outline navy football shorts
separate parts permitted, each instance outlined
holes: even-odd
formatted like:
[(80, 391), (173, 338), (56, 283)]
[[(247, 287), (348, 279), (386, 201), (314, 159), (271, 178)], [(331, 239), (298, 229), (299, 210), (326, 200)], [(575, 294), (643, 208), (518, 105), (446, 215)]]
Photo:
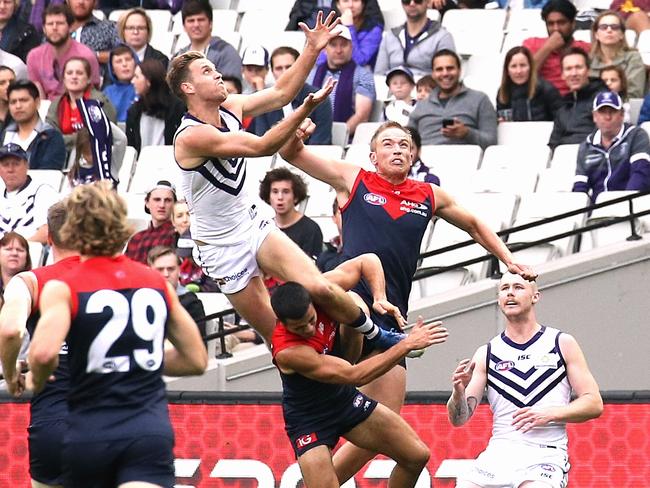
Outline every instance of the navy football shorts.
[(63, 419), (52, 419), (50, 420), (42, 420), (34, 423), (28, 427), (28, 440), (30, 467), (30, 475), (32, 479), (46, 485), (63, 485), (63, 441), (67, 428), (67, 422)]
[(92, 442), (66, 442), (64, 458), (65, 464), (66, 486), (77, 488), (111, 488), (127, 482), (146, 482), (165, 487), (173, 487), (175, 483), (173, 449), (174, 437), (159, 435), (153, 435), (127, 439)]

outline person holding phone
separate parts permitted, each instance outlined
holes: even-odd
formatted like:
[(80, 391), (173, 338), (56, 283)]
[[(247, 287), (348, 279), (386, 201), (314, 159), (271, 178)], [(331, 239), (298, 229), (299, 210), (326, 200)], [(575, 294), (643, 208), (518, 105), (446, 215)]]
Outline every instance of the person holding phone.
[(456, 53), (450, 50), (444, 49), (434, 54), (432, 64), (433, 71), (432, 75), (437, 85), (427, 99), (419, 100), (409, 118), (408, 127), (417, 129), (421, 136), (423, 144), (474, 144), (484, 148), (497, 143), (497, 118), (495, 110), (487, 95), (482, 92), (465, 87), (460, 81), (461, 67), (460, 59)]

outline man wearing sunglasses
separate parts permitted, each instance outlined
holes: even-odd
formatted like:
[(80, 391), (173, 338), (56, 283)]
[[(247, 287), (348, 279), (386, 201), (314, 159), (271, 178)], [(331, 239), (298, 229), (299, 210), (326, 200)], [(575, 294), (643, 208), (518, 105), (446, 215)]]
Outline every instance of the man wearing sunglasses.
[(563, 96), (570, 92), (569, 87), (562, 77), (561, 59), (562, 52), (572, 47), (579, 47), (586, 52), (590, 52), (590, 43), (574, 40), (573, 35), (575, 28), (576, 7), (568, 0), (550, 0), (542, 10), (541, 15), (547, 27), (548, 37), (544, 38), (535, 37), (526, 39), (523, 44), (533, 53), (538, 74), (553, 84)]
[(406, 23), (385, 33), (379, 51), (374, 71), (377, 74), (383, 75), (391, 69), (400, 66), (406, 66), (412, 71), (416, 79), (431, 74), (431, 60), (434, 54), (442, 49), (455, 50), (455, 45), (452, 35), (438, 22), (427, 18), (427, 9), (433, 7), (433, 0), (402, 0), (402, 5), (407, 19)]

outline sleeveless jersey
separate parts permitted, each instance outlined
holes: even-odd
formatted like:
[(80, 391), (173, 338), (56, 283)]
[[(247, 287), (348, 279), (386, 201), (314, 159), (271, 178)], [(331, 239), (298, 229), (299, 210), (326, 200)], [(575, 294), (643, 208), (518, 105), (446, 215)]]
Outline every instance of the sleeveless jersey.
[(61, 278), (71, 290), (71, 327), (67, 338), (71, 385), (68, 401), (70, 411), (68, 440), (75, 441), (89, 440), (106, 441), (131, 438), (143, 435), (173, 435), (168, 414), (165, 386), (162, 379), (163, 347), (170, 300), (164, 278), (156, 271), (123, 256), (113, 257), (97, 257), (86, 260)]
[[(333, 410), (340, 406), (338, 401), (342, 398), (346, 398), (357, 393), (357, 389), (350, 385), (323, 383), (306, 377), (298, 373), (286, 374), (279, 370), (283, 387), (283, 410), (286, 426), (288, 430), (299, 424), (306, 425), (319, 424), (319, 420), (328, 418)], [(314, 336), (307, 338), (289, 332), (281, 322), (277, 322), (272, 336), (271, 347), (273, 359), (281, 351), (288, 348), (301, 345), (310, 347), (320, 354), (331, 354), (334, 346), (338, 328), (338, 324), (328, 317), (323, 311), (316, 307), (317, 315), (317, 324)]]
[[(181, 167), (181, 188), (187, 202), (190, 214), (190, 232), (193, 238), (214, 245), (231, 245), (246, 240), (246, 235), (251, 223), (252, 216), (248, 212), (255, 212), (244, 185), (246, 174), (246, 160), (240, 156), (226, 159), (218, 158), (207, 159), (199, 166), (189, 170)], [(219, 111), (224, 127), (217, 128), (222, 132), (232, 132), (242, 130), (241, 122), (228, 110), (220, 107)], [(174, 142), (180, 133), (187, 128), (205, 123), (186, 112), (174, 137)]]
[(512, 341), (503, 333), (491, 340), (487, 348), (487, 395), (494, 419), (492, 439), (503, 439), (521, 441), (553, 446), (567, 449), (567, 438), (565, 424), (551, 424), (541, 427), (537, 427), (525, 433), (515, 430), (511, 424), (514, 411), (524, 407), (546, 407), (566, 405), (570, 402), (571, 388), (567, 377), (566, 366), (559, 347), (560, 330), (543, 326), (526, 344), (519, 344)]
[[(406, 317), (412, 281), (417, 265), (422, 238), (435, 210), (434, 194), (430, 184), (409, 179), (398, 185), (393, 185), (376, 174), (362, 169), (357, 176), (348, 201), (341, 209), (344, 239), (343, 254), (348, 259), (369, 252), (375, 253), (381, 260), (384, 270), (388, 300), (399, 308), (404, 317)], [(355, 289), (367, 303), (372, 304), (372, 294), (363, 280)], [(391, 316), (379, 316), (383, 320), (391, 320), (395, 323)]]
[[(68, 415), (67, 399), (70, 383), (68, 361), (68, 344), (64, 342), (59, 353), (59, 363), (53, 374), (56, 380), (52, 382), (46, 382), (43, 390), (32, 397), (30, 413), (32, 424), (45, 419), (59, 419), (64, 418)], [(37, 268), (31, 271), (35, 275), (37, 283), (37, 299), (32, 301), (32, 311), (27, 321), (27, 332), (33, 337), (37, 323), (40, 317), (39, 306), (39, 300), (45, 283), (53, 279), (57, 279), (79, 265), (79, 256), (72, 256), (48, 266)]]

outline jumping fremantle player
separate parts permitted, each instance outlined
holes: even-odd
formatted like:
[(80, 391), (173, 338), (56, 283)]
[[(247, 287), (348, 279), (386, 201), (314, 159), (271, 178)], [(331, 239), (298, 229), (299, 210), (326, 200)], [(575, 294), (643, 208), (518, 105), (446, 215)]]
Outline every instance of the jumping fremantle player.
[[(65, 485), (72, 487), (169, 487), (174, 485), (173, 436), (162, 375), (200, 375), (207, 365), (207, 355), (196, 325), (178, 301), (175, 291), (158, 272), (119, 254), (131, 233), (126, 221), (126, 205), (112, 190), (110, 184), (106, 181), (76, 187), (68, 198), (67, 219), (60, 233), (65, 246), (81, 253), (81, 263), (61, 278), (46, 283), (40, 298), (40, 317), (30, 348), (29, 356), (34, 392), (41, 392), (50, 373), (57, 367), (59, 349), (65, 339), (68, 345), (70, 380), (68, 430), (65, 441), (64, 461)], [(165, 335), (176, 348), (163, 349)]]
[[(487, 386), (487, 396), (493, 415), (492, 436), (485, 451), (481, 453), (472, 468), (458, 477), (457, 488), (566, 488), (569, 470), (566, 422), (582, 422), (601, 416), (603, 405), (598, 386), (591, 373), (580, 347), (573, 337), (554, 328), (542, 326), (537, 322), (534, 307), (540, 296), (536, 284), (511, 273), (505, 273), (500, 282), (498, 290), (498, 305), (505, 318), (506, 326), (505, 331), (477, 350), (471, 361), (467, 359), (461, 361), (452, 376), (453, 391), (447, 405), (450, 422), (455, 426), (462, 426), (471, 418)], [(571, 400), (572, 389), (576, 398)]]
[(298, 461), (307, 488), (332, 488), (340, 486), (339, 476), (332, 463), (331, 450), (342, 436), (359, 446), (384, 454), (397, 462), (387, 485), (392, 488), (408, 488), (414, 486), (429, 457), (429, 450), (409, 425), (397, 414), (354, 388), (365, 384), (389, 370), (409, 352), (444, 342), (448, 334), (439, 321), (425, 326), (420, 320), (408, 337), (386, 351), (358, 364), (354, 365), (333, 353), (336, 337), (339, 332), (338, 324), (313, 303), (306, 289), (298, 283), (288, 282), (275, 290), (271, 298), (273, 309), (279, 319), (272, 338), (272, 355), (281, 375), (283, 386), (283, 411), (286, 430)]
[[(5, 293), (5, 304), (0, 313), (0, 350), (7, 389), (13, 395), (19, 398), (25, 390), (31, 388), (31, 373), (23, 374), (15, 367), (25, 330), (32, 338), (40, 314), (38, 310), (39, 298), (46, 282), (59, 277), (72, 269), (79, 264), (78, 252), (66, 249), (61, 242), (60, 230), (65, 220), (65, 201), (60, 201), (50, 207), (47, 218), (48, 232), (48, 242), (53, 253), (54, 264), (18, 274), (8, 283)], [(42, 392), (32, 397), (31, 401), (28, 434), (30, 473), (33, 488), (56, 487), (63, 485), (63, 466), (62, 457), (64, 436), (66, 432), (68, 410), (66, 398), (69, 388), (69, 375), (67, 359), (67, 345), (64, 343), (59, 352), (58, 366), (54, 372), (54, 380), (47, 383)]]
[[(458, 205), (449, 194), (433, 184), (407, 179), (411, 163), (412, 142), (408, 130), (395, 122), (388, 122), (380, 126), (372, 137), (370, 158), (377, 172), (368, 172), (355, 165), (341, 161), (326, 159), (313, 153), (301, 142), (313, 132), (315, 126), (308, 119), (280, 152), (282, 157), (312, 176), (331, 185), (335, 189), (342, 214), (344, 242), (343, 251), (345, 257), (353, 257), (363, 253), (374, 253), (380, 258), (385, 270), (388, 300), (399, 308), (403, 316), (407, 316), (408, 300), (423, 236), (429, 222), (435, 215), (468, 232), (472, 238), (507, 265), (508, 269), (530, 280), (537, 276), (530, 268), (515, 263), (511, 253), (495, 233), (476, 217)], [(364, 393), (399, 413), (404, 399), (406, 377), (405, 364), (396, 366), (363, 389)], [(375, 453), (362, 450), (348, 443), (336, 452), (335, 462), (343, 474), (342, 482), (354, 475)], [(382, 327), (394, 331), (401, 331), (399, 325), (388, 316), (373, 316), (373, 320)], [(370, 297), (367, 287), (362, 283), (354, 289), (367, 303)]]
[[(332, 12), (323, 23), (320, 12), (314, 30), (301, 23), (307, 39), (305, 47), (293, 66), (270, 88), (248, 95), (228, 95), (220, 73), (202, 53), (191, 51), (178, 56), (172, 62), (168, 77), (170, 88), (187, 103), (188, 110), (175, 136), (174, 145), (175, 158), (182, 171), (182, 189), (190, 211), (192, 236), (197, 244), (195, 256), (207, 274), (215, 279), (240, 315), (269, 341), (276, 322), (259, 269), (283, 281), (297, 281), (304, 285), (315, 300), (336, 320), (357, 328), (385, 349), (404, 335), (382, 333), (342, 290), (323, 278), (310, 258), (268, 219), (261, 217), (245, 190), (246, 157), (271, 156), (292, 136), (300, 124), (318, 104), (327, 101), (334, 84), (330, 79), (321, 90), (308, 96), (301, 106), (260, 137), (243, 131), (240, 120), (244, 117), (278, 109), (290, 102), (301, 88), (319, 53), (338, 32), (333, 32), (339, 21)], [(381, 313), (386, 313), (379, 303), (374, 306)]]

